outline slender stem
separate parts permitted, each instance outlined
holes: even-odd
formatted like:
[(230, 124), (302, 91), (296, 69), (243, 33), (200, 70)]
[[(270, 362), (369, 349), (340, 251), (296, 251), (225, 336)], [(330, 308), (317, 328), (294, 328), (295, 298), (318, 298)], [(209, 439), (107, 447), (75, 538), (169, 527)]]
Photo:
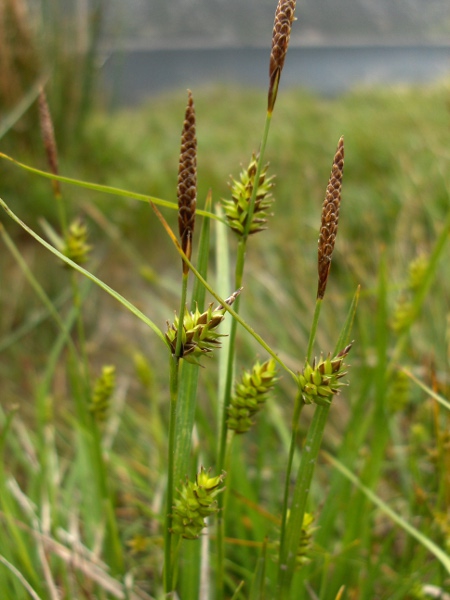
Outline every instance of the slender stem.
[(177, 334), (175, 356), (179, 358), (181, 356), (183, 332), (187, 292), (187, 287), (189, 271), (187, 273), (183, 274), (182, 283), (181, 298), (180, 305), (179, 322)]
[(82, 304), (82, 299), (80, 293), (80, 288), (77, 279), (76, 273), (72, 271), (71, 276), (71, 282), (74, 307), (77, 313), (77, 330), (80, 352), (82, 359), (83, 374), (87, 387), (89, 388), (89, 365), (86, 348), (86, 340), (84, 323), (81, 310)]
[(230, 484), (230, 469), (232, 444), (234, 437), (234, 432), (229, 431), (226, 439), (224, 461), (224, 470), (228, 473), (227, 478), (227, 484), (219, 505), (219, 510), (217, 522), (217, 528), (216, 532), (217, 538), (217, 566), (216, 579), (217, 585), (216, 596), (216, 600), (224, 596), (225, 567), (225, 546), (224, 542), (225, 538), (225, 520), (223, 517), (223, 512), (225, 511), (231, 487)]
[(172, 523), (172, 513), (174, 489), (174, 478), (176, 419), (177, 408), (178, 390), (179, 360), (175, 355), (171, 355), (170, 360), (170, 410), (169, 433), (168, 464), (168, 471), (166, 497), (166, 509), (164, 533), (164, 588), (166, 595), (172, 591), (173, 579), (172, 544), (172, 535), (171, 531)]
[[(242, 285), (245, 262), (247, 241), (252, 221), (255, 206), (259, 180), (262, 168), (267, 140), (272, 116), (271, 113), (267, 112), (261, 143), (252, 193), (249, 203), (248, 213), (243, 236), (239, 239), (235, 271), (235, 289), (239, 289)], [(219, 459), (218, 464), (219, 470), (223, 470), (226, 439), (226, 417), (231, 395), (234, 362), (235, 356), (235, 343), (237, 326), (237, 322), (234, 318), (231, 325), (228, 359), (228, 367), (222, 411), (221, 434), (219, 440)], [(235, 313), (239, 313), (240, 297), (238, 297), (234, 304)]]
[[(304, 404), (300, 390), (296, 396), (293, 416), (292, 421), (292, 426), (291, 441), (286, 472), (284, 494), (282, 513), (282, 521), (280, 535), (280, 546), (279, 561), (280, 569), (284, 559), (286, 536), (286, 530), (288, 510), (289, 494), (291, 474), (294, 455), (298, 436), (300, 415)], [(322, 303), (322, 299), (317, 298), (310, 333), (307, 350), (306, 360), (310, 363), (312, 351), (317, 330)]]
[(263, 163), (265, 150), (272, 116), (272, 113), (267, 112), (261, 143), (257, 166), (251, 198), (249, 204), (248, 214), (244, 230), (243, 236), (246, 240), (249, 234), (254, 212), (259, 181)]
[[(239, 289), (242, 285), (246, 253), (246, 247), (254, 212), (258, 187), (271, 120), (272, 114), (267, 112), (261, 143), (252, 193), (249, 203), (248, 213), (243, 235), (239, 240), (237, 254), (235, 273), (235, 289)], [(222, 413), (219, 438), (218, 459), (218, 471), (220, 472), (224, 469), (227, 441), (227, 413), (231, 398), (234, 369), (237, 320), (233, 319), (231, 324), (228, 357), (228, 362), (224, 396), (222, 402)], [(217, 521), (217, 571), (216, 575), (217, 589), (216, 600), (223, 598), (224, 568), (224, 535), (225, 537), (223, 516), (224, 498), (219, 496), (219, 517)], [(240, 295), (234, 303), (234, 311), (238, 315), (240, 304)]]
[(306, 360), (309, 362), (311, 361), (311, 356), (317, 330), (319, 318), (321, 310), (322, 303), (322, 299), (317, 298), (311, 327), (307, 350)]
[(118, 574), (123, 573), (124, 566), (123, 559), (123, 554), (118, 525), (111, 496), (108, 478), (108, 473), (103, 456), (103, 450), (101, 440), (101, 435), (97, 424), (93, 416), (91, 416), (91, 431), (93, 442), (93, 456), (96, 462), (98, 479), (97, 483), (99, 487), (107, 525), (107, 536), (105, 542), (105, 549), (110, 558), (110, 565), (112, 568), (112, 572)]
[(171, 356), (170, 363), (170, 411), (169, 434), (168, 463), (168, 472), (166, 498), (166, 513), (164, 537), (165, 558), (164, 579), (164, 587), (166, 594), (171, 593), (174, 583), (174, 562), (172, 554), (172, 535), (171, 531), (172, 523), (172, 512), (174, 492), (175, 459), (176, 453), (176, 434), (177, 412), (179, 377), (179, 361), (182, 354), (182, 343), (188, 279), (189, 272), (183, 273), (181, 294), (180, 309), (175, 354)]
[(287, 525), (284, 543), (280, 550), (280, 559), (278, 577), (277, 597), (281, 600), (289, 597), (289, 589), (294, 571), (297, 550), (305, 513), (308, 496), (316, 462), (320, 448), (330, 406), (317, 406), (309, 429), (302, 454), (291, 505), (291, 511)]
[[(227, 451), (227, 421), (228, 409), (231, 397), (234, 367), (235, 345), (237, 326), (237, 322), (234, 318), (231, 323), (229, 342), (228, 358), (226, 378), (222, 408), (218, 454), (218, 472), (221, 473), (224, 468)], [(216, 600), (223, 598), (223, 592), (225, 572), (224, 568), (225, 550), (224, 540), (225, 536), (223, 512), (225, 499), (223, 494), (218, 496), (218, 502), (219, 510), (217, 522), (217, 566), (216, 579), (217, 585), (216, 596)], [(235, 275), (235, 289), (239, 289), (242, 283), (245, 260), (246, 248), (246, 239), (240, 238), (238, 246)], [(240, 299), (239, 295), (234, 302), (236, 312), (239, 312)]]
[[(234, 318), (231, 323), (229, 340), (228, 357), (227, 371), (224, 395), (222, 406), (222, 413), (220, 426), (220, 430), (218, 458), (218, 471), (220, 472), (224, 467), (227, 431), (226, 420), (227, 422), (228, 409), (231, 397), (234, 367), (235, 346), (237, 327), (237, 322)], [(242, 285), (245, 260), (246, 250), (246, 239), (240, 238), (238, 245), (235, 273), (235, 289), (239, 289)], [(239, 312), (240, 300), (241, 296), (238, 296), (234, 303), (234, 309), (237, 314)]]
[(289, 495), (291, 474), (299, 428), (299, 420), (304, 404), (300, 391), (298, 392), (295, 401), (294, 411), (292, 421), (292, 426), (291, 441), (286, 472), (282, 513), (282, 519), (280, 535), (280, 552), (279, 556), (280, 564), (285, 541), (288, 510)]

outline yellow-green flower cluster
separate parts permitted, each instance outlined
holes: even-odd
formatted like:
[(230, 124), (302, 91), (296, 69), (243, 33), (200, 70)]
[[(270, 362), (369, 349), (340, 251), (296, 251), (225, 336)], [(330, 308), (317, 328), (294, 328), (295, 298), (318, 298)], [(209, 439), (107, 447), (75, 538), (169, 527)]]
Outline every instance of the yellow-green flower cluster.
[(321, 406), (326, 406), (330, 404), (334, 395), (339, 393), (339, 388), (345, 385), (338, 380), (346, 375), (343, 362), (351, 347), (351, 343), (332, 359), (330, 353), (325, 360), (323, 358), (316, 364), (315, 359), (312, 366), (307, 362), (301, 374), (299, 374), (298, 380), (303, 400), (306, 404), (310, 404), (314, 403)]
[[(180, 356), (191, 363), (198, 364), (199, 358), (204, 355), (209, 355), (216, 348), (220, 348), (220, 343), (219, 339), (225, 335), (215, 331), (224, 318), (226, 309), (221, 305), (213, 309), (213, 305), (211, 303), (206, 311), (201, 314), (197, 307), (194, 313), (189, 312), (186, 306), (184, 315)], [(167, 321), (168, 329), (165, 336), (171, 348), (173, 354), (175, 354), (180, 319), (175, 315), (174, 323), (170, 325)], [(226, 300), (226, 304), (231, 305), (239, 294), (241, 290), (239, 290)]]
[[(303, 518), (303, 522), (300, 534), (295, 561), (295, 567), (297, 571), (303, 566), (310, 562), (310, 553), (312, 545), (312, 538), (314, 531), (318, 528), (313, 527), (314, 519), (314, 515), (306, 512)], [(276, 550), (278, 558), (279, 550), (279, 540), (273, 544), (273, 548)]]
[(269, 215), (268, 210), (274, 201), (270, 191), (274, 184), (273, 177), (266, 178), (268, 164), (263, 168), (259, 177), (259, 181), (256, 184), (255, 179), (257, 168), (258, 156), (253, 154), (249, 166), (240, 173), (240, 180), (232, 179), (230, 186), (232, 195), (231, 200), (222, 199), (222, 204), (230, 226), (238, 235), (243, 235), (246, 228), (250, 202), (253, 193), (254, 185), (258, 186), (256, 194), (256, 198), (249, 230), (250, 234), (256, 233), (266, 229), (267, 218)]
[(102, 366), (102, 373), (96, 381), (94, 385), (90, 407), (90, 411), (98, 422), (104, 421), (110, 404), (110, 400), (114, 392), (116, 383), (115, 374), (115, 367), (111, 365)]
[(88, 260), (90, 252), (92, 248), (87, 242), (87, 226), (79, 219), (72, 222), (65, 237), (62, 253), (74, 262), (78, 264), (83, 264)]
[(413, 291), (421, 287), (424, 281), (427, 272), (429, 267), (429, 257), (425, 254), (420, 254), (409, 264), (408, 273), (408, 288)]
[(209, 477), (209, 473), (202, 466), (200, 472), (197, 474), (195, 482), (186, 481), (179, 493), (180, 497), (176, 499), (173, 508), (171, 533), (178, 534), (187, 539), (197, 539), (206, 524), (204, 520), (205, 518), (218, 512), (217, 495), (226, 488), (220, 486), (224, 481), (225, 474), (214, 477)]
[(296, 568), (298, 569), (309, 562), (311, 561), (308, 555), (312, 545), (312, 537), (313, 533), (316, 528), (313, 527), (314, 517), (311, 513), (305, 513), (303, 521), (299, 545), (297, 550), (296, 561)]
[(429, 261), (428, 257), (424, 255), (420, 255), (410, 263), (409, 267), (408, 280), (405, 288), (397, 300), (392, 321), (392, 327), (396, 333), (400, 333), (409, 328), (418, 316), (417, 309), (415, 303), (415, 299), (422, 287), (429, 265)]
[(228, 409), (228, 416), (227, 425), (229, 429), (233, 430), (237, 433), (244, 433), (250, 430), (253, 424), (252, 417), (263, 407), (276, 380), (276, 362), (273, 358), (262, 364), (258, 362), (254, 365), (251, 371), (245, 371), (242, 376), (241, 380), (236, 385), (235, 392)]
[(387, 405), (391, 411), (396, 412), (402, 411), (408, 403), (410, 398), (410, 379), (403, 370), (397, 370), (393, 375), (390, 384), (389, 393), (387, 399)]

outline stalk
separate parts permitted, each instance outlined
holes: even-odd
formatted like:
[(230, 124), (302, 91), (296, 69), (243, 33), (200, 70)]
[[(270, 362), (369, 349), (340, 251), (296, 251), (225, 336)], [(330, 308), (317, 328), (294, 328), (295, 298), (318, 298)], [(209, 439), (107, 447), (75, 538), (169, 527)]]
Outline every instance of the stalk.
[[(273, 110), (275, 105), (281, 73), (283, 68), (288, 47), (292, 23), (294, 20), (295, 0), (279, 0), (275, 14), (269, 70), (269, 79), (268, 102), (265, 122), (262, 137), (253, 188), (248, 208), (247, 218), (242, 235), (239, 241), (235, 274), (235, 289), (240, 289), (242, 285), (247, 241), (252, 224), (258, 188)], [(231, 325), (227, 370), (224, 395), (222, 403), (222, 417), (220, 427), (218, 457), (218, 468), (220, 472), (223, 468), (225, 459), (227, 432), (226, 420), (231, 397), (232, 383), (234, 367), (237, 322), (234, 318)], [(219, 516), (217, 530), (218, 559), (217, 568), (217, 600), (223, 599), (224, 565), (224, 531), (222, 519)], [(235, 313), (239, 313), (239, 302), (235, 307)], [(223, 510), (223, 498), (218, 501)]]
[(309, 429), (302, 454), (292, 501), (295, 511), (292, 512), (283, 542), (280, 546), (280, 556), (276, 597), (281, 600), (289, 597), (289, 589), (294, 571), (298, 542), (298, 535), (302, 528), (308, 495), (327, 419), (330, 406), (317, 406)]
[(317, 298), (311, 327), (307, 350), (306, 359), (309, 363), (311, 360), (312, 350), (314, 343), (316, 335), (318, 324), (320, 314), (322, 305), (322, 298)]
[[(308, 495), (316, 461), (321, 442), (330, 404), (317, 406), (303, 449), (292, 502), (292, 509), (289, 519), (289, 529), (287, 524), (289, 488), (293, 458), (297, 441), (300, 414), (306, 400), (300, 387), (295, 402), (292, 424), (292, 432), (285, 483), (280, 538), (279, 567), (277, 589), (280, 598), (287, 597), (294, 570), (298, 546), (298, 536), (302, 529)], [(318, 282), (315, 308), (308, 342), (305, 369), (310, 365), (312, 352), (317, 330), (323, 298), (326, 290), (338, 226), (339, 218), (344, 160), (344, 142), (341, 136), (336, 150), (322, 208), (321, 223), (318, 246)], [(332, 394), (337, 391), (337, 384), (328, 401), (331, 403)], [(342, 352), (348, 353), (350, 346)], [(315, 398), (319, 401), (322, 405), (322, 400)]]
[[(234, 288), (239, 290), (242, 286), (245, 263), (247, 242), (254, 212), (259, 180), (261, 174), (264, 156), (271, 120), (272, 113), (268, 111), (266, 117), (256, 171), (253, 188), (243, 235), (239, 238), (236, 263)], [(220, 426), (218, 454), (218, 473), (222, 472), (225, 462), (227, 434), (227, 413), (231, 398), (234, 369), (237, 322), (234, 318), (231, 324), (225, 385)], [(218, 498), (219, 506), (219, 516), (217, 522), (217, 571), (216, 575), (217, 589), (217, 600), (223, 599), (224, 565), (224, 540), (225, 536), (223, 519), (222, 515), (224, 510), (224, 499), (223, 495)], [(234, 310), (239, 315), (240, 297), (235, 300)]]
[(299, 420), (304, 404), (300, 391), (296, 396), (292, 421), (292, 427), (291, 440), (286, 471), (283, 500), (282, 513), (282, 519), (280, 531), (280, 552), (279, 561), (281, 565), (281, 551), (284, 546), (286, 534), (286, 529), (288, 509), (290, 482), (293, 460), (297, 443), (297, 439), (299, 430)]
[[(164, 539), (165, 564), (164, 569), (164, 588), (167, 595), (175, 588), (175, 559), (172, 555), (172, 513), (174, 500), (174, 484), (177, 435), (177, 409), (179, 389), (179, 362), (184, 353), (183, 341), (189, 265), (184, 259), (190, 260), (192, 251), (192, 240), (195, 224), (197, 197), (197, 149), (195, 108), (191, 92), (188, 89), (188, 98), (181, 136), (181, 146), (179, 158), (177, 191), (178, 205), (178, 220), (181, 248), (183, 252), (181, 298), (175, 349), (170, 358), (170, 410), (168, 460), (168, 469)], [(179, 544), (177, 544), (177, 554), (179, 549)]]
[(173, 579), (172, 542), (172, 535), (171, 531), (172, 523), (172, 514), (174, 482), (175, 458), (176, 420), (177, 409), (178, 391), (179, 359), (175, 355), (171, 355), (170, 360), (170, 409), (169, 432), (168, 465), (167, 490), (166, 493), (166, 510), (164, 530), (164, 590), (167, 595), (173, 590)]

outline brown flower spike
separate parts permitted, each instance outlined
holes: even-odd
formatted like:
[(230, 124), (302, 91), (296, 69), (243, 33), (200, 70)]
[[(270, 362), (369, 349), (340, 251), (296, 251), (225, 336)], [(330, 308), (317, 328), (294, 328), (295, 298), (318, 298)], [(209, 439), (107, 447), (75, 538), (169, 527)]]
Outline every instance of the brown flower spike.
[[(196, 130), (195, 111), (193, 99), (190, 90), (188, 90), (188, 103), (186, 109), (181, 139), (181, 146), (179, 164), (177, 193), (179, 210), (178, 215), (179, 231), (182, 249), (188, 259), (190, 259), (192, 250), (192, 236), (194, 231), (197, 193), (197, 147)], [(188, 271), (188, 267), (183, 261), (183, 272), (185, 275)]]
[[(42, 87), (40, 90), (38, 102), (39, 106), (39, 114), (42, 136), (49, 166), (51, 172), (55, 175), (59, 175), (58, 162), (58, 155), (52, 119), (45, 92)], [(55, 180), (52, 180), (54, 194), (58, 199), (61, 195), (61, 191), (59, 181)]]
[(331, 175), (328, 184), (325, 198), (322, 209), (321, 226), (318, 244), (318, 283), (317, 298), (322, 299), (325, 293), (338, 226), (339, 214), (341, 199), (341, 191), (344, 162), (344, 139), (341, 137), (338, 144), (333, 163)]
[(269, 74), (268, 113), (272, 112), (275, 104), (281, 72), (283, 68), (285, 59), (287, 53), (292, 24), (295, 19), (294, 15), (296, 3), (296, 0), (279, 0), (275, 15), (272, 39), (272, 46), (270, 60)]

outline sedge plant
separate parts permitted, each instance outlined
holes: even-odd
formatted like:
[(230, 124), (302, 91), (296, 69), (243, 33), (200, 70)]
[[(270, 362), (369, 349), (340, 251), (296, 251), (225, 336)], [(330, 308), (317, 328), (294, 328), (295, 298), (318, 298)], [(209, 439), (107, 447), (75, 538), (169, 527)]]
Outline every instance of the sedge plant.
[[(264, 236), (270, 222), (274, 179), (264, 158), (296, 8), (295, 0), (279, 0), (275, 13), (269, 69), (269, 86), (266, 113), (259, 149), (230, 185), (230, 197), (221, 200), (217, 213), (212, 210), (213, 191), (207, 195), (203, 209), (198, 207), (197, 120), (193, 97), (189, 90), (182, 129), (177, 188), (177, 202), (69, 179), (59, 175), (54, 134), (44, 94), (40, 96), (41, 121), (50, 170), (47, 174), (16, 162), (19, 166), (51, 179), (60, 218), (60, 235), (45, 226), (53, 245), (31, 229), (0, 199), (3, 209), (25, 232), (71, 269), (72, 308), (64, 318), (40, 286), (1, 225), (3, 239), (56, 324), (57, 338), (37, 400), (39, 424), (36, 465), (44, 474), (40, 479), (30, 466), (30, 498), (7, 477), (5, 450), (8, 443), (18, 449), (15, 409), (3, 414), (0, 441), (0, 504), (7, 537), (14, 541), (14, 549), (0, 558), (7, 571), (8, 597), (60, 598), (59, 588), (74, 589), (72, 570), (77, 569), (86, 595), (123, 598), (274, 598), (285, 599), (315, 596), (332, 600), (344, 598), (345, 586), (355, 584), (347, 562), (339, 563), (331, 586), (326, 565), (315, 571), (317, 548), (326, 546), (326, 536), (336, 523), (336, 503), (343, 477), (350, 483), (344, 489), (353, 512), (363, 514), (371, 501), (388, 514), (390, 510), (373, 494), (388, 441), (388, 428), (382, 429), (387, 391), (401, 395), (408, 372), (398, 368), (412, 326), (419, 313), (436, 272), (450, 226), (447, 222), (430, 258), (413, 268), (392, 325), (399, 337), (392, 356), (388, 358), (383, 326), (386, 286), (381, 269), (379, 285), (379, 334), (375, 421), (381, 432), (372, 456), (366, 458), (358, 478), (343, 465), (355, 444), (349, 433), (338, 458), (327, 455), (335, 470), (330, 493), (320, 510), (310, 492), (330, 411), (346, 380), (359, 288), (353, 296), (333, 348), (322, 349), (314, 358), (340, 216), (344, 162), (344, 139), (339, 139), (322, 207), (317, 256), (317, 291), (306, 343), (295, 355), (295, 366), (283, 359), (282, 349), (267, 343), (241, 312), (246, 300), (246, 261), (255, 236)], [(102, 289), (149, 328), (168, 364), (164, 408), (167, 425), (163, 483), (152, 508), (141, 502), (144, 513), (158, 531), (149, 543), (162, 549), (145, 585), (133, 580), (132, 570), (126, 563), (119, 514), (130, 507), (120, 505), (109, 469), (119, 460), (108, 445), (105, 425), (113, 412), (119, 369), (107, 362), (93, 378), (83, 316), (84, 299), (90, 289), (83, 287), (81, 276)], [(179, 276), (179, 300), (173, 320), (168, 320), (165, 330), (130, 301), (95, 275), (85, 226), (77, 218), (69, 223), (60, 185), (64, 182), (147, 201), (174, 247)], [(236, 490), (236, 482), (247, 486), (246, 467), (235, 450), (241, 439), (250, 437), (272, 406), (283, 374), (295, 389), (290, 402), (289, 427), (281, 426), (287, 440), (283, 478), (275, 515)], [(76, 409), (73, 438), (76, 450), (71, 466), (59, 465), (51, 387), (58, 361), (67, 348), (67, 373)], [(77, 495), (77, 482), (85, 479), (81, 516), (71, 530), (85, 536), (68, 553), (69, 535), (62, 543), (61, 534), (72, 517), (59, 510), (59, 482), (66, 480), (65, 493)], [(263, 539), (251, 539), (232, 537), (236, 497), (271, 525)], [(212, 224), (217, 229), (215, 252), (221, 265), (229, 264), (228, 237), (236, 243), (234, 277), (224, 300), (209, 274)], [(197, 399), (206, 380), (218, 417), (202, 429), (212, 433), (198, 437), (199, 415)], [(402, 519), (395, 520), (450, 572), (444, 552)], [(253, 340), (264, 354), (237, 368), (242, 359), (238, 344), (243, 337)], [(250, 547), (254, 560), (251, 568), (238, 571), (234, 555)], [(355, 554), (356, 520), (352, 520), (342, 543), (350, 555)], [(178, 212), (178, 237), (173, 231), (162, 209)], [(371, 539), (368, 527), (362, 527), (359, 544), (370, 553)], [(221, 352), (222, 386), (214, 379), (214, 361)], [(444, 435), (440, 432), (439, 468), (445, 472)], [(131, 550), (145, 552), (148, 542), (136, 536)], [(442, 532), (448, 532), (448, 523), (442, 510), (436, 518)], [(31, 540), (36, 545), (38, 560), (26, 550)], [(444, 409), (448, 409), (447, 401), (431, 389)], [(146, 378), (145, 359), (140, 360), (140, 373)], [(228, 321), (229, 336), (221, 329)], [(442, 498), (449, 492), (442, 483)], [(357, 407), (361, 419), (362, 399)], [(212, 372), (213, 384), (205, 378)], [(207, 293), (215, 300), (206, 303)], [(357, 491), (351, 495), (350, 482)]]

